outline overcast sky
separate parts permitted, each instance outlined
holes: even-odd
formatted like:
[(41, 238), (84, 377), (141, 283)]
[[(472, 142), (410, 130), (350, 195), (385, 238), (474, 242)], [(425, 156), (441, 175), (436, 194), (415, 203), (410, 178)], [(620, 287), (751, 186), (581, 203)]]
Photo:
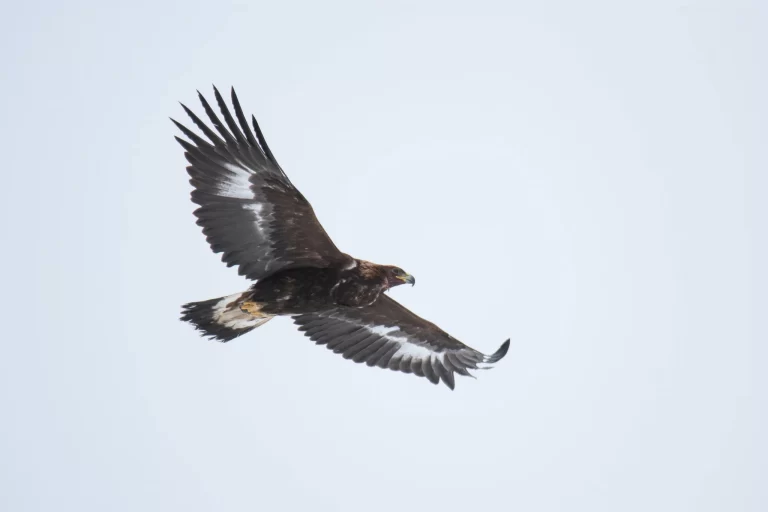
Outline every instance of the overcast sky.
[[(17, 2), (3, 10), (0, 129), (5, 154), (2, 166), (2, 351), (0, 365), (0, 508), (4, 511), (385, 511), (398, 510), (567, 512), (768, 511), (766, 265), (768, 72), (766, 66), (768, 7), (760, 1), (542, 2), (165, 2)], [(205, 340), (178, 320), (180, 304), (243, 291), (249, 284), (211, 252), (193, 218), (184, 158), (168, 116), (182, 120), (181, 100), (200, 113), (194, 90), (210, 91), (235, 85), (246, 113), (255, 113), (280, 164), (313, 205), (322, 223), (341, 249), (358, 257), (400, 266), (417, 277), (418, 285), (392, 290), (394, 298), (486, 354), (511, 337), (510, 353), (496, 368), (473, 379), (459, 378), (455, 392), (415, 377), (353, 364), (303, 338), (288, 319), (278, 319), (227, 345)]]

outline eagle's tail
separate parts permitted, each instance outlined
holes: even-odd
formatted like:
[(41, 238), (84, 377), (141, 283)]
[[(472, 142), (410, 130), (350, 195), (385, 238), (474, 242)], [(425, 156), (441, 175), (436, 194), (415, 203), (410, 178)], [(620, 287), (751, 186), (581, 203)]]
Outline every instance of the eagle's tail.
[(210, 300), (185, 304), (182, 308), (181, 320), (186, 321), (194, 325), (196, 329), (202, 331), (202, 335), (224, 342), (229, 341), (250, 331), (272, 319), (272, 315), (263, 314), (258, 311), (258, 305), (252, 302), (244, 302), (249, 293), (245, 292)]

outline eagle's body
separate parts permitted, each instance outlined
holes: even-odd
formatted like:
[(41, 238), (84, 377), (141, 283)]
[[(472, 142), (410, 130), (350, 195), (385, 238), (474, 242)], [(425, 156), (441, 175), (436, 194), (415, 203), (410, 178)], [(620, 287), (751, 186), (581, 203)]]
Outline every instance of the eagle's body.
[(336, 306), (363, 307), (372, 305), (385, 290), (394, 285), (387, 276), (387, 267), (376, 265), (365, 261), (353, 260), (349, 265), (321, 268), (299, 268), (280, 271), (255, 283), (247, 293), (244, 300), (260, 305), (259, 309), (262, 313), (275, 316), (280, 315), (290, 315), (321, 311)]
[(251, 132), (233, 89), (232, 96), (237, 122), (232, 116), (219, 92), (213, 89), (226, 126), (200, 94), (200, 100), (217, 133), (212, 130), (188, 109), (184, 109), (208, 140), (202, 138), (179, 123), (174, 122), (192, 143), (177, 137), (190, 164), (188, 169), (193, 187), (192, 198), (200, 207), (194, 212), (214, 252), (223, 252), (222, 259), (229, 265), (239, 265), (239, 273), (256, 282), (247, 291), (216, 299), (186, 304), (182, 318), (214, 339), (228, 341), (250, 331), (276, 316), (290, 316), (311, 339), (354, 361), (427, 377), (433, 384), (442, 381), (453, 389), (455, 373), (469, 375), (467, 370), (498, 361), (507, 353), (509, 339), (492, 356), (486, 356), (460, 342), (433, 324), (417, 316), (384, 294), (389, 288), (406, 283), (414, 284), (414, 278), (399, 268), (356, 259), (338, 250), (320, 224), (307, 200), (293, 185), (275, 160), (254, 118)]

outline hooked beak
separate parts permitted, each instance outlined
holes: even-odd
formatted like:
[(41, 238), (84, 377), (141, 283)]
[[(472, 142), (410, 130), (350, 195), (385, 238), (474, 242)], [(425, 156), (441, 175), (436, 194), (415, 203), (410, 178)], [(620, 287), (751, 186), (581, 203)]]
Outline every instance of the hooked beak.
[(406, 283), (408, 283), (412, 285), (412, 286), (415, 285), (415, 277), (409, 274), (407, 274), (403, 276), (398, 276), (398, 278), (402, 280)]

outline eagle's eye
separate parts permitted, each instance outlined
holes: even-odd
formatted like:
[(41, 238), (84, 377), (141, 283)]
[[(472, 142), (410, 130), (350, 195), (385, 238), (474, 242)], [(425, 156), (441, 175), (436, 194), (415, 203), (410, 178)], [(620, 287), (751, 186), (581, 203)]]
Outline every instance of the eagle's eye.
[(400, 275), (404, 274), (404, 271), (402, 269), (398, 268), (394, 268), (393, 271), (394, 274), (396, 275)]

